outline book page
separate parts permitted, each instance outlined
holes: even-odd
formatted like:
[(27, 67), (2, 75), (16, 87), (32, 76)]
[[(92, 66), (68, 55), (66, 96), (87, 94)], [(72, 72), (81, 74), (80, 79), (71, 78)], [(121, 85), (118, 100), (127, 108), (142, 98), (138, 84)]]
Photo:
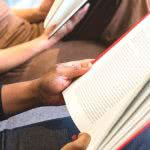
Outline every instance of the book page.
[(147, 80), (147, 78), (150, 74), (150, 43), (149, 45), (150, 37), (150, 16), (149, 16), (136, 27), (107, 53), (93, 65), (92, 69), (86, 74), (77, 80), (68, 88), (63, 92), (64, 97), (69, 111), (75, 123), (80, 130), (80, 131), (89, 133), (92, 137), (92, 141), (89, 147), (90, 150), (96, 149), (95, 145), (99, 144), (103, 139), (109, 132), (113, 126), (124, 112), (129, 105), (133, 100), (141, 89)]
[[(119, 133), (117, 133), (117, 134), (107, 146), (103, 148), (103, 149), (104, 150), (113, 150), (118, 148), (122, 144), (130, 137), (146, 124), (146, 123), (150, 121), (150, 92), (149, 95), (148, 95), (146, 100), (141, 106), (139, 110), (137, 110), (137, 111), (127, 123), (123, 126), (122, 131), (121, 129)], [(99, 148), (99, 150), (101, 150), (102, 148)]]
[[(128, 109), (115, 126), (114, 129), (112, 129), (108, 136), (104, 141), (103, 144), (100, 145), (99, 149), (105, 149), (109, 144), (110, 143), (114, 142), (114, 139), (119, 140), (118, 135), (122, 130), (126, 124), (128, 124), (132, 123), (131, 126), (132, 124), (133, 126), (133, 122), (130, 121), (133, 120), (133, 119), (135, 115), (139, 117), (140, 119), (142, 116), (142, 112), (141, 112), (138, 111), (141, 111), (141, 108), (142, 110), (144, 106), (142, 105), (147, 105), (148, 103), (147, 104), (148, 99), (150, 96), (150, 80), (149, 80), (145, 87), (144, 87), (140, 93)], [(120, 133), (124, 135), (126, 133)], [(140, 112), (139, 113), (138, 113), (136, 112)]]
[(54, 16), (57, 11), (58, 11), (61, 6), (61, 4), (65, 1), (63, 0), (55, 0), (51, 8), (50, 9), (50, 10), (44, 22), (44, 28), (48, 28), (47, 27), (49, 24), (51, 20)]

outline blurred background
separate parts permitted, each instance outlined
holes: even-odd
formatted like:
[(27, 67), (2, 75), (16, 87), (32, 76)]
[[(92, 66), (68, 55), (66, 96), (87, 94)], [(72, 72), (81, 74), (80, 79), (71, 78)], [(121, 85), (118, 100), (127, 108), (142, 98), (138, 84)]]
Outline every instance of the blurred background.
[(5, 0), (9, 5), (10, 7), (19, 8), (25, 8), (36, 7), (40, 4), (42, 0)]

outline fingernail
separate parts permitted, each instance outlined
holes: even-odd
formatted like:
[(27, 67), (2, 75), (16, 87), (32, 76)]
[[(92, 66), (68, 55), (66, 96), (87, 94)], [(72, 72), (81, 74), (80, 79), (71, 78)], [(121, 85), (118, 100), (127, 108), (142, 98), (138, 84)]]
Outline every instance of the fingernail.
[(73, 135), (72, 138), (73, 141), (77, 140), (78, 136), (79, 135)]
[(84, 8), (84, 12), (88, 11), (88, 10), (90, 6), (90, 5), (91, 4), (87, 3)]
[(85, 69), (90, 69), (92, 67), (92, 63), (88, 63), (88, 64), (81, 66)]
[(92, 67), (92, 63), (89, 63), (88, 66), (90, 69)]
[(90, 3), (87, 3), (85, 7), (87, 10), (90, 6)]
[(83, 8), (83, 10), (82, 8), (80, 12), (79, 10), (79, 15), (81, 15), (82, 16), (83, 14), (83, 17), (88, 10), (90, 5), (88, 2)]

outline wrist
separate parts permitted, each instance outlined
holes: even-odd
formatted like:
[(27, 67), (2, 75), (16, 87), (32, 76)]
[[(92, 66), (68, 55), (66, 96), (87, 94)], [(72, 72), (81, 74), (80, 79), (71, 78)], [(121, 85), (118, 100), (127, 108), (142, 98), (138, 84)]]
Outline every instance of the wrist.
[(35, 102), (38, 108), (38, 106), (46, 106), (50, 105), (48, 102), (48, 98), (50, 102), (50, 95), (49, 97), (47, 96), (48, 94), (47, 95), (48, 92), (46, 88), (45, 87), (44, 85), (43, 87), (43, 80), (40, 78), (32, 81), (32, 86), (30, 87), (32, 87), (31, 91), (33, 91), (31, 92), (35, 94), (32, 95), (33, 97), (36, 101)]
[(5, 114), (8, 115), (12, 115), (17, 114), (24, 111), (35, 108), (41, 106), (39, 99), (37, 99), (36, 86), (37, 85), (33, 84), (34, 82), (34, 81), (29, 81), (27, 82), (23, 82), (7, 85), (4, 86), (2, 90), (2, 91), (3, 109)]
[(53, 106), (60, 105), (58, 101), (58, 97), (60, 96), (54, 94), (54, 95), (52, 94), (50, 89), (49, 87), (49, 83), (46, 83), (49, 81), (44, 80), (41, 78), (38, 79), (33, 81), (33, 87), (35, 87), (34, 90), (35, 96), (34, 94), (35, 99), (37, 99), (39, 107), (40, 106)]
[(32, 49), (30, 49), (34, 52), (32, 53), (36, 53), (36, 54), (41, 52), (47, 49), (49, 47), (47, 45), (48, 41), (47, 41), (45, 37), (45, 39), (41, 36), (31, 41)]
[(40, 79), (36, 79), (32, 81), (31, 82), (29, 90), (30, 90), (32, 94), (31, 98), (32, 97), (34, 105), (33, 103), (33, 105), (38, 106), (36, 107), (41, 106), (45, 105), (43, 104), (42, 99), (43, 98), (40, 91)]

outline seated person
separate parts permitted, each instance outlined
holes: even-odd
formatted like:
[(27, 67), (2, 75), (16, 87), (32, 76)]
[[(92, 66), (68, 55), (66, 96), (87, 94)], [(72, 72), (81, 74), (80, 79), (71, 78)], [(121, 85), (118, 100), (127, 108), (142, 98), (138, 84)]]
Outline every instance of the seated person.
[[(2, 32), (1, 37), (1, 39), (8, 39), (5, 43), (1, 40), (1, 44), (0, 59), (1, 60), (0, 71), (1, 74), (11, 70), (12, 69), (22, 64), (36, 55), (50, 48), (55, 44), (65, 35), (71, 31), (74, 27), (84, 16), (87, 13), (89, 5), (87, 5), (82, 9), (69, 21), (66, 24), (60, 31), (51, 38), (49, 40), (48, 37), (52, 29), (47, 29), (44, 33), (42, 28), (42, 32), (38, 30), (39, 26), (35, 25), (36, 26), (36, 30), (35, 30), (39, 35), (39, 37), (35, 38), (32, 40), (28, 42), (23, 43), (19, 45), (14, 44), (12, 41), (9, 41), (9, 37), (14, 36), (13, 34), (19, 34), (19, 38), (23, 37), (24, 38), (23, 34), (24, 26), (28, 25), (33, 28), (29, 28), (31, 29), (27, 32), (25, 29), (25, 36), (27, 36), (32, 39), (32, 35), (31, 31), (34, 32), (34, 24), (32, 27), (28, 22), (27, 22), (23, 20), (16, 17), (12, 17), (13, 15), (7, 8), (4, 2), (2, 1), (1, 0), (0, 5), (4, 10), (1, 10), (1, 16), (5, 15), (4, 16), (5, 20), (6, 18), (6, 27), (5, 25), (3, 21), (2, 20), (2, 25), (4, 24), (4, 28), (0, 28), (0, 29), (8, 31), (7, 36), (5, 33), (7, 32)], [(16, 21), (16, 24), (21, 27), (19, 27), (20, 31), (17, 33), (17, 31), (12, 33), (10, 32), (14, 29), (13, 25), (13, 21)], [(37, 22), (37, 20), (40, 20), (40, 16), (46, 16), (42, 13), (42, 9), (41, 12), (39, 9), (39, 14), (37, 18), (35, 17), (34, 18)], [(50, 59), (54, 56), (50, 56), (48, 55), (49, 62), (52, 63), (54, 62)], [(10, 28), (7, 26), (10, 25), (10, 21), (9, 23), (11, 16), (12, 18), (12, 24)], [(51, 2), (48, 6), (47, 10), (51, 5), (52, 1), (48, 1)], [(47, 64), (48, 68), (52, 67), (52, 65)], [(1, 83), (6, 83), (3, 79)], [(17, 42), (18, 40), (16, 38), (14, 42)], [(46, 6), (47, 7), (44, 2), (45, 6), (41, 6), (41, 8)], [(8, 43), (12, 43), (10, 47)], [(10, 79), (6, 78), (7, 82)], [(11, 58), (8, 62), (9, 57), (11, 57)], [(39, 66), (38, 68), (39, 72), (40, 72)], [(45, 57), (42, 59), (46, 59)], [(27, 18), (27, 15), (23, 15), (26, 16)], [(29, 76), (32, 77), (32, 75)], [(31, 13), (26, 13), (29, 14)]]
[[(82, 75), (88, 71), (91, 67), (92, 66), (91, 62), (94, 60), (83, 60), (81, 61), (71, 62), (57, 65), (55, 69), (44, 76), (35, 80), (18, 83), (1, 86), (1, 91), (0, 114), (1, 120), (12, 115), (19, 113), (26, 110), (41, 106), (56, 105), (63, 105), (64, 103), (63, 96), (62, 98), (61, 92), (66, 88), (69, 86), (73, 79)], [(86, 149), (90, 139), (89, 135), (85, 134), (80, 134), (78, 139), (75, 141), (71, 143), (66, 145), (62, 150), (80, 150)], [(50, 144), (50, 150), (51, 148), (52, 144), (51, 146)], [(1, 144), (3, 142), (1, 141), (0, 141)]]
[[(61, 94), (62, 91), (70, 85), (73, 79), (82, 75), (87, 72), (91, 68), (92, 64), (90, 63), (94, 60), (81, 60), (83, 61), (78, 61), (60, 64), (55, 67), (52, 71), (42, 77), (35, 80), (12, 84), (2, 86), (0, 91), (1, 95), (0, 108), (0, 114), (1, 120), (12, 115), (19, 113), (23, 111), (37, 107), (43, 106), (54, 105), (64, 105), (64, 100)], [(62, 150), (86, 150), (90, 141), (90, 136), (85, 133), (81, 133), (78, 137), (74, 136), (73, 138), (73, 142), (69, 143), (63, 147), (63, 143), (59, 142), (65, 137), (57, 138), (57, 134), (59, 135), (59, 131), (65, 127), (60, 128), (60, 124), (64, 124), (64, 126), (68, 126), (72, 130), (76, 130), (74, 126), (75, 126), (69, 118), (57, 120), (40, 123), (40, 125), (34, 125), (29, 127), (30, 129), (27, 127), (19, 129), (20, 135), (16, 131), (12, 132), (17, 134), (10, 134), (11, 137), (12, 135), (13, 141), (10, 137), (10, 142), (7, 133), (10, 131), (4, 131), (1, 137), (0, 133), (0, 143), (6, 143), (2, 146), (7, 150), (9, 150), (11, 146), (11, 150), (22, 149), (35, 150), (33, 149), (39, 150), (43, 150), (41, 147), (44, 145), (44, 150), (49, 150), (47, 149), (57, 150), (62, 148)], [(149, 145), (150, 133), (150, 127), (147, 127), (144, 131), (135, 137), (127, 143), (123, 149), (128, 150), (145, 150), (149, 149), (150, 143)], [(45, 138), (43, 134), (39, 134), (42, 126), (42, 131), (46, 131), (46, 136), (50, 136), (50, 139)], [(51, 143), (50, 141), (52, 137), (52, 130), (56, 130), (55, 134), (56, 138)], [(28, 132), (28, 134), (25, 134), (25, 137), (21, 136), (24, 132)], [(39, 140), (43, 138), (46, 140), (46, 144), (43, 140), (41, 141)], [(30, 148), (25, 148), (27, 143), (28, 145)], [(14, 140), (16, 137), (17, 135), (18, 141)], [(18, 144), (14, 144), (19, 141), (19, 148)], [(34, 130), (33, 134), (29, 134)], [(25, 140), (21, 139), (18, 138), (25, 138)], [(43, 137), (38, 137), (37, 135), (41, 136)], [(31, 143), (33, 146), (29, 146)], [(45, 146), (45, 144), (50, 146)], [(28, 141), (31, 139), (31, 142)], [(37, 143), (40, 141), (40, 144)], [(55, 142), (56, 146), (54, 144)]]
[[(91, 5), (90, 9), (88, 13), (81, 23), (77, 26), (71, 34), (64, 39), (68, 41), (59, 42), (55, 45), (55, 49), (49, 48), (45, 51), (39, 48), (40, 43), (33, 47), (38, 50), (33, 52), (34, 51), (29, 49), (26, 51), (30, 52), (30, 57), (29, 55), (21, 61), (10, 67), (1, 74), (0, 75), (0, 83), (11, 83), (33, 79), (37, 78), (49, 71), (57, 63), (88, 58), (94, 58), (106, 47), (114, 41), (127, 30), (137, 21), (145, 15), (149, 10), (150, 0), (128, 0), (124, 1), (118, 0), (106, 0), (102, 2), (102, 0), (90, 0)], [(0, 3), (0, 50), (4, 52), (5, 50), (9, 51), (13, 50), (10, 48), (17, 45), (24, 43), (30, 44), (29, 40), (30, 41), (34, 40), (38, 37), (43, 33), (43, 22), (54, 0), (43, 0), (41, 5), (38, 8), (22, 10), (13, 10), (13, 12), (9, 9), (5, 3), (1, 0)], [(73, 40), (81, 40), (79, 41), (71, 41)], [(32, 57), (37, 53), (36, 57)], [(101, 42), (103, 46), (101, 46)], [(44, 48), (47, 49), (47, 47)]]

